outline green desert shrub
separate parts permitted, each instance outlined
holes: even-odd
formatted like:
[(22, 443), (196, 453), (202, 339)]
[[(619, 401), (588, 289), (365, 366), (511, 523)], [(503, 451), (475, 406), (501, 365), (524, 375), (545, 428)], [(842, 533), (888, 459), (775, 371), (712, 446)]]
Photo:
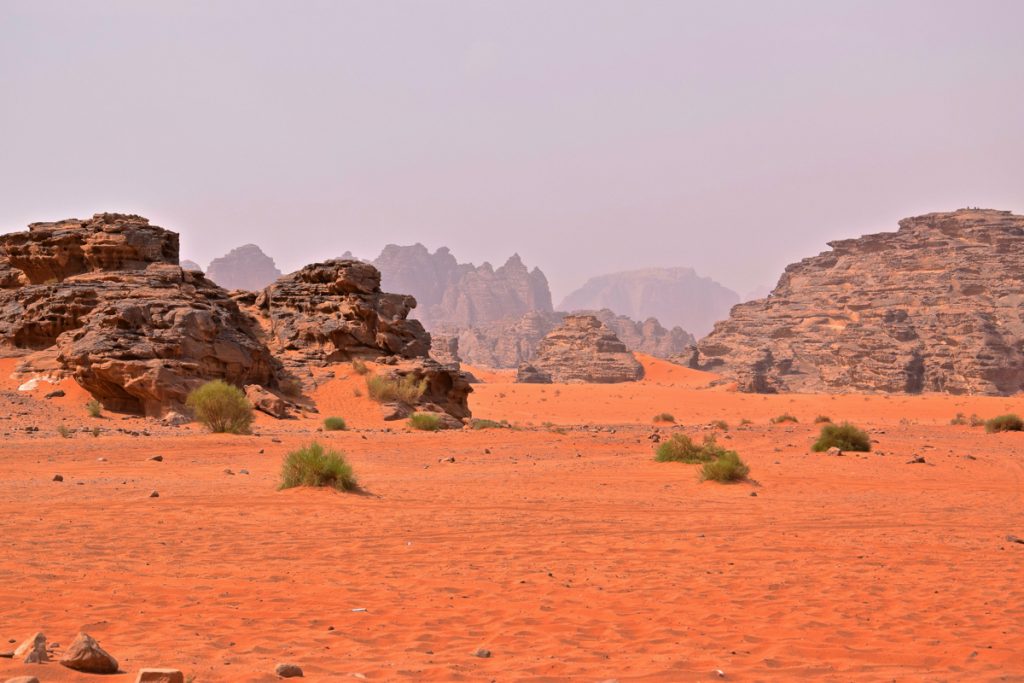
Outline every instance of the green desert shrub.
[(969, 421), (969, 425), (972, 427), (979, 427), (985, 425), (985, 421), (976, 414), (971, 414)]
[(742, 460), (736, 451), (724, 451), (715, 459), (704, 463), (701, 472), (701, 479), (722, 482), (738, 481), (744, 479), (749, 475), (750, 469)]
[(330, 487), (343, 491), (351, 491), (357, 489), (357, 481), (351, 466), (346, 460), (343, 453), (332, 450), (326, 450), (317, 441), (289, 453), (286, 457), (282, 468), (280, 490), (299, 486)]
[(699, 445), (695, 443), (686, 435), (682, 433), (676, 433), (669, 439), (658, 445), (655, 450), (655, 460), (659, 462), (680, 462), (690, 464), (705, 462), (713, 460), (726, 450), (718, 445), (713, 435), (706, 436), (703, 443)]
[(324, 420), (324, 429), (328, 431), (343, 431), (347, 429), (347, 424), (343, 417), (329, 417)]
[(503, 420), (499, 422), (497, 421), (486, 419), (479, 419), (475, 418), (471, 420), (470, 425), (471, 429), (478, 430), (500, 428), (509, 428), (510, 424), (507, 421)]
[(413, 375), (406, 375), (397, 379), (375, 375), (368, 375), (366, 379), (367, 392), (371, 399), (380, 403), (400, 402), (408, 404), (416, 404), (426, 391), (427, 379), (417, 381)]
[(950, 420), (950, 425), (959, 426), (964, 426), (968, 424), (968, 421), (966, 417), (963, 412), (958, 412), (953, 419)]
[(60, 436), (64, 438), (72, 438), (73, 434), (73, 430), (62, 424), (58, 426), (57, 430)]
[(771, 423), (775, 424), (779, 424), (788, 422), (793, 423), (798, 423), (798, 419), (794, 416), (790, 414), (786, 413), (777, 416), (771, 419)]
[(424, 431), (437, 431), (443, 428), (441, 420), (438, 416), (427, 413), (415, 413), (410, 416), (408, 423), (411, 428)]
[(87, 412), (90, 417), (97, 418), (101, 417), (102, 411), (102, 406), (100, 402), (95, 399), (90, 399), (86, 404), (86, 408)]
[(729, 426), (727, 422), (723, 420), (718, 420), (713, 422), (712, 421), (712, 426), (717, 429), (724, 431), (729, 431)]
[(833, 447), (838, 448), (843, 451), (860, 452), (869, 452), (871, 447), (869, 435), (864, 431), (849, 423), (845, 422), (839, 425), (830, 423), (823, 425), (818, 440), (813, 444), (812, 450), (816, 452), (823, 452)]
[(985, 423), (986, 432), (991, 433), (1009, 431), (1024, 431), (1024, 421), (1017, 414), (1006, 414), (989, 419)]
[(820, 415), (815, 418), (814, 423), (816, 424), (831, 423), (832, 421), (830, 417), (825, 415)]
[(203, 385), (190, 393), (186, 401), (187, 406), (199, 422), (215, 433), (247, 434), (254, 419), (252, 407), (241, 389), (221, 380), (214, 380)]
[(654, 416), (653, 421), (656, 422), (662, 422), (675, 423), (675, 418), (672, 414), (667, 412), (664, 412)]
[(370, 370), (366, 364), (362, 360), (356, 359), (352, 361), (351, 365), (354, 372), (359, 375), (364, 375), (368, 374)]

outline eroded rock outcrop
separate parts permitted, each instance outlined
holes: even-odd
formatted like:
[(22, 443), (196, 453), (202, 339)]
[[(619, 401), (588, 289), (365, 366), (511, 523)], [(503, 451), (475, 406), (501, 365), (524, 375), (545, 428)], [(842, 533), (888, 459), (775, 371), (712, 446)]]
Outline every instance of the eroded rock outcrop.
[(265, 254), (257, 245), (247, 244), (232, 250), (227, 254), (211, 261), (206, 273), (206, 277), (225, 289), (236, 290), (258, 291), (269, 285), (282, 276), (273, 259)]
[(466, 377), (455, 367), (444, 365), (428, 357), (432, 341), (420, 322), (407, 317), (417, 303), (413, 296), (381, 292), (380, 272), (371, 264), (348, 259), (337, 259), (307, 266), (278, 280), (255, 297), (250, 310), (260, 321), (273, 352), (297, 377), (305, 367), (359, 359), (381, 360), (391, 366), (387, 374), (397, 379), (410, 375), (418, 382), (425, 381), (427, 387), (420, 403), (424, 409), (436, 409), (460, 419), (469, 416), (468, 395), (472, 390)]
[(208, 379), (221, 379), (238, 385), (253, 384), (274, 385), (276, 378), (272, 357), (226, 292), (196, 273), (185, 271), (177, 265), (178, 236), (137, 216), (100, 213), (91, 219), (31, 224), (29, 231), (0, 236), (0, 348), (7, 355), (25, 355), (25, 367), (58, 371), (71, 376), (110, 410), (158, 415), (170, 408), (179, 408), (190, 390)]
[(1024, 217), (1002, 211), (964, 210), (930, 214), (900, 221), (898, 231), (830, 242), (831, 250), (789, 266), (769, 298), (741, 304), (691, 351), (688, 360), (692, 367), (713, 371), (737, 382), (741, 390), (760, 392), (917, 392), (934, 391), (961, 394), (1010, 394), (1024, 390)]
[(533, 359), (520, 367), (516, 380), (522, 382), (538, 382), (549, 381), (561, 383), (570, 382), (609, 383), (635, 381), (643, 378), (643, 367), (612, 331), (594, 315), (566, 315), (561, 326), (548, 334), (540, 343)]
[(411, 293), (420, 304), (415, 315), (431, 330), (447, 325), (465, 327), (525, 314), (532, 311), (552, 312), (551, 295), (546, 277), (538, 268), (528, 269), (517, 253), (496, 270), (488, 262), (478, 266), (459, 263), (447, 248), (443, 247), (431, 254), (421, 243), (410, 246), (388, 245), (374, 262), (382, 274), (387, 289)]
[(408, 359), (427, 356), (430, 350), (430, 338), (419, 321), (407, 318), (417, 302), (411, 295), (383, 293), (381, 289), (379, 272), (373, 265), (355, 260), (332, 260), (310, 265), (281, 278), (258, 294), (255, 301), (258, 314), (264, 318), (275, 350), (307, 362), (324, 363), (393, 355)]
[[(463, 329), (444, 328), (444, 335), (457, 336), (460, 359), (469, 364), (497, 368), (515, 368), (532, 360), (540, 343), (546, 335), (563, 323), (566, 314), (559, 312), (546, 313), (532, 312), (520, 317), (502, 320)], [(632, 351), (666, 358), (681, 353), (695, 343), (693, 336), (678, 327), (667, 330), (654, 318), (639, 322), (605, 309), (598, 311), (575, 311), (576, 315), (583, 314), (596, 316)]]

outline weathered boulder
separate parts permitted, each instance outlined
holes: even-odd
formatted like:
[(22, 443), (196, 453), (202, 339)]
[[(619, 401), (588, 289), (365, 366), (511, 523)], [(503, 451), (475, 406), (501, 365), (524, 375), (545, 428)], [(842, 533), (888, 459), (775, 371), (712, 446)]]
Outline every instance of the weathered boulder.
[(272, 258), (266, 255), (257, 245), (249, 244), (234, 249), (227, 254), (212, 261), (206, 271), (206, 277), (220, 286), (230, 290), (239, 290), (258, 291), (271, 284), (282, 275)]
[(385, 355), (411, 358), (427, 356), (431, 339), (418, 321), (408, 319), (408, 314), (417, 305), (413, 296), (383, 293), (380, 287), (380, 273), (373, 265), (353, 260), (333, 260), (309, 265), (278, 280), (260, 293), (255, 300), (256, 311), (263, 319), (275, 351), (306, 362), (325, 363)]
[(546, 374), (554, 382), (614, 383), (640, 380), (643, 376), (643, 367), (621, 341), (594, 315), (568, 315), (564, 318), (562, 326), (549, 333), (539, 345), (535, 356), (528, 366), (521, 368), (522, 372), (516, 379), (528, 381), (537, 381), (538, 373)]
[(159, 415), (169, 409), (180, 409), (189, 391), (209, 379), (221, 379), (237, 385), (256, 384), (273, 385), (276, 381), (275, 365), (267, 347), (256, 337), (253, 324), (223, 290), (195, 272), (186, 271), (177, 265), (178, 236), (135, 216), (99, 214), (91, 220), (33, 224), (28, 232), (0, 236), (0, 272), (6, 272), (7, 287), (0, 289), (0, 354), (25, 356), (24, 371), (50, 371), (54, 363), (61, 374), (72, 376), (109, 410)]
[(258, 385), (247, 385), (245, 388), (245, 394), (248, 401), (252, 404), (253, 408), (278, 419), (283, 419), (291, 417), (289, 402), (265, 388)]
[(47, 639), (43, 633), (39, 632), (22, 642), (14, 651), (14, 657), (20, 659), (25, 663), (41, 663), (49, 661), (47, 649)]
[(96, 640), (84, 632), (80, 632), (58, 662), (68, 668), (86, 673), (105, 674), (117, 673), (119, 668), (117, 660), (99, 646)]
[(829, 243), (833, 249), (789, 266), (768, 298), (741, 304), (687, 355), (690, 366), (719, 373), (746, 392), (935, 392), (1004, 395), (1024, 390), (1024, 217), (994, 210), (962, 210), (949, 213), (937, 213), (901, 220), (899, 230)]
[(183, 674), (180, 670), (164, 668), (146, 668), (139, 670), (135, 683), (184, 683), (184, 678)]

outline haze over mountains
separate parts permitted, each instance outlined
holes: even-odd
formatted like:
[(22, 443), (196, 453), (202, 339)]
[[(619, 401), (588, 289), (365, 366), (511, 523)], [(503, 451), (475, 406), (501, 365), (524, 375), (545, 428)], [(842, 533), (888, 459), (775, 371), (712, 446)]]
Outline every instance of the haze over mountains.
[(664, 325), (681, 327), (700, 337), (710, 331), (716, 321), (726, 318), (732, 305), (740, 303), (740, 295), (709, 278), (699, 276), (692, 268), (652, 268), (614, 273), (591, 278), (580, 288), (566, 296), (559, 306), (560, 310), (578, 310), (606, 308), (638, 320), (654, 316)]

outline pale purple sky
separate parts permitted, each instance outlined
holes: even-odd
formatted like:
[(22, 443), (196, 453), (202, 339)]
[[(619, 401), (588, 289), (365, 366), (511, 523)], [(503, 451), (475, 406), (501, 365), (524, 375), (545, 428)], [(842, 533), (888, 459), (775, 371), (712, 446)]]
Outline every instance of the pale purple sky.
[(822, 251), (827, 240), (894, 228), (899, 217), (969, 205), (1024, 211), (1024, 1), (1008, 0), (662, 2), (582, 0), (347, 2), (0, 0), (0, 233), (24, 228), (25, 223), (112, 211), (139, 213), (182, 234), (183, 254), (204, 264), (241, 243), (257, 242), (286, 270), (345, 251), (374, 257), (387, 242), (450, 246), (461, 261), (500, 263), (515, 250), (550, 277), (556, 301), (591, 275), (648, 266), (690, 266), (740, 291), (775, 283), (785, 264)]

